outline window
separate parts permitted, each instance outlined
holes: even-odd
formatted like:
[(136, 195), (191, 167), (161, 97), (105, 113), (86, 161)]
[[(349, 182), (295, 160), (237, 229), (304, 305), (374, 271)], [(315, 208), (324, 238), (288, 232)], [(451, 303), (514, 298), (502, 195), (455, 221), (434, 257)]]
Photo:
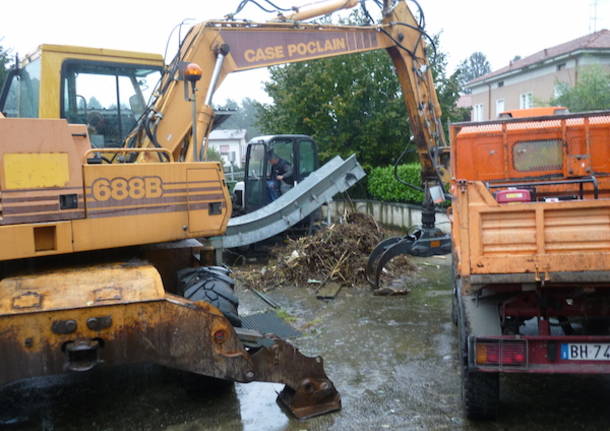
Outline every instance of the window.
[(535, 171), (549, 171), (562, 169), (563, 163), (562, 140), (539, 140), (537, 141), (526, 141), (516, 143), (513, 147), (513, 160), (514, 168), (518, 171), (526, 172)]
[(533, 93), (531, 92), (526, 92), (528, 93), (524, 93), (520, 94), (520, 109), (525, 109), (532, 108), (533, 106)]
[(286, 140), (279, 138), (277, 138), (272, 141), (271, 146), (272, 151), (279, 157), (283, 159), (292, 165), (293, 163), (293, 144), (292, 140)]
[(7, 117), (28, 118), (37, 118), (39, 113), (39, 96), (40, 74), (40, 60), (38, 59), (25, 66), (20, 72), (13, 75), (12, 76), (5, 103), (2, 109)]
[(68, 60), (62, 68), (62, 117), (73, 123), (87, 124), (92, 145), (96, 147), (117, 147), (122, 145), (125, 138), (132, 129), (143, 112), (150, 96), (160, 76), (160, 70), (148, 67)]
[(499, 81), (497, 85), (499, 89), (500, 88), (504, 86), (504, 81)]
[(484, 117), (484, 105), (482, 104), (475, 104), (473, 107), (472, 116), (472, 120), (475, 121), (482, 121)]
[(299, 176), (302, 180), (316, 169), (315, 164), (315, 154), (314, 143), (309, 140), (301, 140), (298, 142), (299, 148)]
[(497, 116), (501, 115), (499, 114), (505, 111), (505, 104), (504, 99), (497, 99), (496, 102), (496, 116)]
[(561, 70), (565, 69), (566, 65), (565, 61), (564, 63), (561, 63), (557, 65), (557, 71), (561, 71)]

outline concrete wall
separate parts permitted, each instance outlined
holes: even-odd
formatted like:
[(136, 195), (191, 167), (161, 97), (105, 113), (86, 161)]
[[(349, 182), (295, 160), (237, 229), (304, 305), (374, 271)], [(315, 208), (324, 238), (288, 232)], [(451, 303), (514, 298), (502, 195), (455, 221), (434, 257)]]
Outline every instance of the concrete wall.
[[(384, 226), (407, 230), (409, 227), (421, 224), (421, 208), (415, 205), (409, 204), (384, 202), (367, 200), (354, 200), (350, 202), (341, 200), (337, 200), (330, 203), (329, 207), (332, 220), (340, 217), (352, 208), (351, 204), (355, 205), (356, 211), (373, 216), (376, 221)], [(446, 233), (450, 233), (450, 225), (449, 220), (445, 212), (437, 212), (436, 221), (437, 227)], [(327, 212), (326, 205), (322, 207), (323, 216), (327, 218)]]

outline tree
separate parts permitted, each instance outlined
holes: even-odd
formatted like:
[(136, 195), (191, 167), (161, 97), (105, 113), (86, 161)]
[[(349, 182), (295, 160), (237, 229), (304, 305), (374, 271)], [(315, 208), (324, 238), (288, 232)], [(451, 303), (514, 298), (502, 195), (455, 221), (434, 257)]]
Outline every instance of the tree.
[(10, 55), (9, 51), (0, 46), (0, 89), (2, 88), (8, 72), (9, 56)]
[(91, 109), (102, 109), (102, 106), (98, 99), (95, 97), (93, 96), (89, 99), (88, 104), (88, 108)]
[(216, 161), (223, 162), (222, 157), (219, 151), (218, 151), (214, 148), (210, 146), (208, 146), (206, 155), (207, 155), (206, 161)]
[(236, 111), (217, 128), (222, 129), (243, 129), (247, 130), (246, 137), (247, 140), (253, 137), (260, 135), (260, 130), (257, 125), (259, 109), (259, 102), (253, 99), (246, 97), (241, 101), (241, 105), (230, 99), (227, 100), (224, 105), (217, 107), (217, 109)]
[(606, 69), (599, 65), (592, 65), (578, 68), (578, 79), (576, 84), (573, 88), (567, 82), (560, 82), (556, 83), (556, 88), (559, 96), (553, 99), (549, 102), (551, 106), (565, 106), (572, 112), (580, 112), (585, 111), (610, 109), (610, 72)]
[[(443, 118), (442, 118), (446, 133), (448, 133), (447, 126), (449, 122), (467, 121), (470, 120), (470, 108), (457, 108), (457, 102), (460, 96), (461, 84), (461, 72), (458, 68), (452, 75), (447, 76), (447, 54), (442, 52), (437, 48), (437, 50), (428, 54), (435, 83), (437, 96), (443, 112)], [(436, 34), (433, 38), (434, 45), (437, 47), (440, 45), (440, 35)]]
[[(410, 133), (407, 114), (399, 83), (389, 56), (382, 50), (306, 62), (270, 67), (271, 80), (265, 84), (265, 90), (272, 99), (274, 104), (261, 105), (259, 123), (264, 133), (274, 134), (285, 133), (301, 133), (313, 136), (318, 143), (321, 160), (326, 160), (338, 154), (344, 156), (356, 153), (361, 164), (369, 166), (380, 166), (392, 163), (410, 139)], [(433, 57), (433, 69), (442, 89), (439, 95), (443, 103), (454, 104), (459, 94), (452, 87), (457, 77), (445, 77), (445, 63)], [(452, 111), (444, 106), (446, 112)]]
[(491, 72), (491, 66), (485, 55), (481, 52), (477, 51), (472, 54), (466, 59), (461, 62), (458, 67), (460, 74), (460, 84), (461, 88), (464, 93), (468, 93), (471, 91), (464, 88), (467, 83), (479, 77)]

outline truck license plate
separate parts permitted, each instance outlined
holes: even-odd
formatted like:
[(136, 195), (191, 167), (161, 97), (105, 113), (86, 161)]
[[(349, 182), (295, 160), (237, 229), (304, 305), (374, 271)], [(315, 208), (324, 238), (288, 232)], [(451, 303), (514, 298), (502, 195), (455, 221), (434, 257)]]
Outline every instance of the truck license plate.
[(561, 344), (561, 359), (566, 360), (587, 360), (610, 361), (610, 343), (599, 343), (595, 344), (591, 343), (571, 343), (569, 344)]

